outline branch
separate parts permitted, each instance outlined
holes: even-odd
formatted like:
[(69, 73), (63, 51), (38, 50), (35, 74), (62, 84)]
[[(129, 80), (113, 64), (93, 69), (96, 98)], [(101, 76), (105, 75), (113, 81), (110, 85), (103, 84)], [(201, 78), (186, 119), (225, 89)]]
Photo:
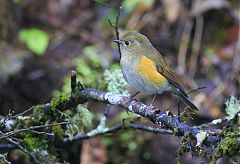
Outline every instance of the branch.
[[(161, 111), (159, 109), (152, 106), (148, 106), (140, 102), (138, 102), (127, 97), (118, 94), (114, 94), (91, 88), (87, 88), (80, 90), (74, 94), (74, 97), (69, 97), (69, 100), (60, 103), (58, 106), (61, 109), (65, 108), (66, 109), (71, 108), (77, 106), (77, 104), (81, 104), (91, 100), (101, 102), (103, 102), (121, 107), (127, 110), (127, 111), (135, 113), (150, 120), (151, 121), (156, 124), (158, 124), (165, 129), (173, 131), (175, 135), (179, 136), (183, 136), (186, 134), (191, 134), (191, 138), (192, 137), (196, 139), (196, 135), (201, 132), (203, 131), (207, 133), (208, 134), (206, 138), (203, 143), (207, 145), (215, 145), (220, 140), (218, 136), (214, 136), (218, 133), (213, 130), (201, 130), (200, 128), (194, 127), (189, 126), (184, 123), (179, 121), (177, 117), (169, 114), (167, 112)], [(113, 127), (113, 129), (117, 129), (121, 127), (119, 127)], [(48, 108), (51, 108), (50, 104)]]
[(87, 133), (83, 134), (79, 134), (71, 138), (66, 138), (65, 137), (64, 142), (70, 142), (76, 140), (78, 140), (89, 139), (89, 138), (101, 135), (103, 135), (116, 132), (124, 129), (127, 130), (132, 129), (144, 131), (149, 132), (164, 134), (172, 134), (174, 133), (170, 130), (169, 130), (158, 128), (151, 127), (142, 125), (136, 124), (125, 125), (124, 120), (120, 123), (116, 125), (109, 128), (105, 127), (105, 125), (106, 117), (102, 117), (102, 118), (99, 124), (96, 129), (93, 130)]

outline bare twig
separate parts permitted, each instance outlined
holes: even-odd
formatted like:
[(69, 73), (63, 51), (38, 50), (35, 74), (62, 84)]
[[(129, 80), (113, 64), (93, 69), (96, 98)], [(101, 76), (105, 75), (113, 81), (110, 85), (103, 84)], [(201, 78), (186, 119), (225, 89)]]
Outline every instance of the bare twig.
[(38, 131), (34, 130), (30, 130), (31, 132), (37, 134), (41, 135), (54, 136), (54, 133), (52, 131), (51, 133)]
[(174, 133), (170, 130), (169, 130), (158, 128), (151, 127), (142, 125), (136, 124), (125, 125), (124, 121), (122, 121), (122, 122), (116, 125), (109, 128), (105, 127), (100, 129), (98, 127), (95, 129), (87, 133), (83, 134), (79, 134), (71, 138), (66, 138), (65, 137), (64, 142), (70, 142), (75, 140), (79, 140), (88, 139), (97, 136), (112, 133), (116, 132), (120, 130), (127, 129), (133, 129), (138, 130), (155, 133), (164, 134), (172, 134)]
[(187, 92), (187, 94), (191, 94), (192, 93), (200, 90), (203, 89), (208, 88), (204, 86), (205, 87), (199, 87), (195, 89), (193, 89)]
[(201, 128), (208, 128), (208, 127), (217, 125), (227, 121), (228, 119), (229, 118), (225, 117), (221, 119), (214, 120), (208, 123), (199, 125), (200, 126), (195, 126), (195, 127), (203, 129)]
[[(120, 6), (118, 12), (116, 19), (116, 22), (114, 26), (109, 18), (108, 21), (110, 26), (115, 28), (115, 32), (117, 40), (119, 40), (120, 39), (119, 34), (118, 28), (119, 26), (119, 19), (122, 7), (123, 6)], [(118, 43), (118, 49), (120, 57), (121, 60), (121, 55), (122, 57), (121, 52), (120, 46)]]
[[(40, 161), (31, 153), (25, 148), (19, 144), (19, 143), (15, 141), (11, 138), (3, 138), (6, 140), (16, 146), (25, 153), (31, 157), (35, 164), (36, 163), (40, 163)], [(5, 135), (1, 132), (0, 130), (0, 134), (3, 135)]]
[(137, 124), (132, 124), (128, 126), (127, 129), (134, 129), (143, 131), (156, 133), (165, 134), (173, 134), (173, 131), (160, 128), (146, 126)]
[(4, 120), (0, 120), (0, 127), (1, 127), (6, 124), (6, 122), (10, 119), (11, 119), (13, 113), (14, 112), (10, 109), (6, 117), (4, 118), (2, 119)]
[(3, 133), (1, 134), (0, 139), (8, 138), (8, 137), (16, 134), (19, 133), (23, 132), (37, 129), (42, 128), (50, 127), (59, 125), (72, 124), (78, 124), (75, 122), (62, 122), (58, 123), (48, 124), (36, 126), (32, 126), (28, 128), (19, 129), (5, 133), (5, 134)]
[(3, 154), (0, 154), (0, 159), (4, 159), (2, 160), (7, 164), (11, 164), (11, 162), (10, 162), (6, 159), (7, 155), (7, 153)]
[(28, 109), (24, 111), (23, 112), (13, 116), (9, 117), (9, 119), (14, 119), (19, 116), (21, 116), (29, 112), (33, 109), (34, 109), (35, 106), (33, 106)]

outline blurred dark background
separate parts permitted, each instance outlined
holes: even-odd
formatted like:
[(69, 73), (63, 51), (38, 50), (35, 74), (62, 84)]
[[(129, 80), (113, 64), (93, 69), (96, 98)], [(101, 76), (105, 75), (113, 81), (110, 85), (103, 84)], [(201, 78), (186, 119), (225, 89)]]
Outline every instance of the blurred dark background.
[[(96, 86), (96, 82), (100, 80), (104, 70), (119, 62), (119, 55), (116, 46), (111, 42), (115, 37), (114, 29), (108, 23), (109, 18), (114, 24), (121, 1), (95, 0), (0, 0), (0, 115), (6, 116), (10, 109), (19, 114), (33, 105), (49, 102), (56, 95), (59, 90), (64, 91), (63, 87), (72, 69), (80, 70), (90, 68), (89, 77), (85, 72), (80, 72), (81, 77), (85, 84), (92, 87)], [(208, 122), (214, 119), (224, 117), (224, 103), (227, 98), (232, 95), (239, 97), (240, 93), (240, 36), (239, 32), (240, 16), (240, 0), (159, 0), (125, 0), (123, 4), (119, 22), (119, 31), (136, 30), (147, 36), (153, 44), (162, 54), (170, 65), (177, 73), (187, 91), (201, 87), (207, 87), (192, 93), (190, 96), (195, 104), (199, 107), (200, 111), (194, 120), (188, 123), (195, 125)], [(159, 135), (136, 131), (122, 131), (115, 134), (110, 135), (72, 144), (63, 145), (60, 151), (63, 159), (72, 163), (167, 163), (176, 163), (177, 149), (179, 142), (177, 137), (165, 135)], [(156, 98), (154, 105), (161, 105), (162, 109), (171, 110), (176, 114), (177, 102), (168, 92)], [(199, 159), (191, 157), (191, 154), (187, 154), (182, 158), (183, 163), (200, 163)], [(151, 98), (141, 95), (136, 98), (147, 103), (151, 103)], [(94, 61), (98, 62), (99, 66), (94, 66)], [(91, 68), (95, 70), (94, 74), (91, 73)], [(104, 112), (104, 106), (102, 112), (98, 110), (98, 114)], [(93, 109), (92, 114), (97, 112)]]

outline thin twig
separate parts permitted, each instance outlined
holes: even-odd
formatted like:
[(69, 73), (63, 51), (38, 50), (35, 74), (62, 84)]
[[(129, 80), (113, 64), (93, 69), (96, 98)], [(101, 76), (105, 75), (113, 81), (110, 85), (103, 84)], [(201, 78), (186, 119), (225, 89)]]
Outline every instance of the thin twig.
[(227, 119), (229, 118), (225, 117), (221, 119), (214, 120), (208, 123), (202, 124), (198, 126), (194, 126), (194, 127), (202, 129), (203, 128), (207, 128), (211, 126), (216, 126), (214, 125), (220, 124), (229, 120)]
[(14, 112), (10, 109), (7, 115), (3, 120), (4, 121), (0, 120), (1, 121), (0, 126), (1, 128), (4, 124), (5, 125), (6, 122), (10, 119), (11, 119), (13, 113)]
[(33, 109), (34, 109), (35, 106), (33, 106), (28, 109), (24, 111), (23, 112), (13, 116), (9, 117), (9, 119), (14, 119), (19, 116), (21, 116), (29, 112)]
[(172, 134), (174, 133), (170, 130), (169, 130), (147, 126), (136, 124), (125, 125), (124, 120), (120, 123), (118, 124), (109, 128), (105, 127), (106, 128), (99, 129), (97, 128), (87, 133), (83, 134), (79, 134), (71, 138), (66, 138), (65, 137), (64, 142), (71, 142), (71, 141), (87, 139), (97, 136), (112, 133), (117, 132), (117, 131), (125, 129), (126, 130), (132, 129), (136, 130), (140, 130), (142, 131), (155, 133), (162, 134)]
[(75, 122), (59, 122), (61, 123), (57, 123), (42, 125), (36, 126), (32, 126), (28, 128), (19, 129), (12, 131), (6, 133), (1, 135), (0, 138), (1, 139), (3, 139), (16, 134), (19, 133), (23, 132), (37, 129), (42, 128), (50, 127), (59, 125), (70, 124), (78, 124)]
[[(120, 15), (122, 7), (120, 6), (118, 10), (118, 13), (116, 17), (116, 22), (114, 26), (109, 18), (108, 21), (110, 26), (115, 28), (115, 31), (117, 39), (118, 40), (120, 39), (119, 34), (118, 28), (119, 20)], [(111, 106), (109, 103), (106, 107), (104, 114), (105, 117), (107, 118), (109, 114), (111, 107)], [(122, 55), (121, 54), (120, 46), (118, 43), (118, 49), (120, 57), (120, 60)]]
[[(109, 18), (108, 21), (110, 26), (115, 28), (115, 32), (117, 40), (120, 40), (118, 28), (119, 24), (119, 19), (122, 7), (121, 5), (118, 10), (118, 13), (116, 19), (115, 25), (114, 26)], [(122, 57), (121, 52), (120, 45), (118, 44), (117, 43), (118, 47), (118, 50), (120, 57), (121, 60), (121, 55)]]
[(128, 126), (127, 129), (134, 129), (143, 131), (156, 133), (165, 134), (172, 134), (174, 133), (170, 130), (159, 128), (147, 126), (136, 124), (132, 124)]
[[(15, 141), (11, 138), (4, 138), (4, 139), (18, 147), (18, 148), (31, 157), (35, 164), (36, 163), (40, 163), (40, 161), (31, 153), (25, 148), (19, 144), (19, 143)], [(5, 135), (1, 132), (0, 130), (0, 134), (3, 135)]]
[(52, 132), (50, 133), (38, 131), (34, 130), (30, 130), (30, 132), (41, 135), (54, 136), (54, 133)]
[(11, 162), (6, 159), (7, 155), (7, 153), (3, 154), (0, 154), (0, 159), (1, 159), (7, 164), (11, 164)]
[(192, 93), (200, 90), (203, 89), (208, 88), (204, 86), (203, 87), (199, 87), (195, 89), (193, 89), (187, 92), (187, 94), (191, 94)]

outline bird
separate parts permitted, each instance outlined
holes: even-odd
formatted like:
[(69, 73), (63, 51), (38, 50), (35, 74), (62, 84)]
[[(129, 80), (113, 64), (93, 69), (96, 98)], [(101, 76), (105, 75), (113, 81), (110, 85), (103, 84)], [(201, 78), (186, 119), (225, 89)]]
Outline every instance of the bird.
[(154, 99), (157, 94), (160, 94), (165, 91), (169, 91), (178, 97), (183, 103), (187, 107), (194, 110), (199, 110), (192, 102), (187, 94), (183, 88), (174, 71), (174, 70), (169, 67), (167, 63), (163, 57), (154, 47), (146, 36), (138, 32), (132, 31), (128, 32), (119, 39), (113, 41), (118, 44), (119, 44), (121, 53), (120, 64), (121, 69), (124, 77), (129, 85), (137, 90), (137, 91), (142, 92), (148, 95), (154, 95)]

